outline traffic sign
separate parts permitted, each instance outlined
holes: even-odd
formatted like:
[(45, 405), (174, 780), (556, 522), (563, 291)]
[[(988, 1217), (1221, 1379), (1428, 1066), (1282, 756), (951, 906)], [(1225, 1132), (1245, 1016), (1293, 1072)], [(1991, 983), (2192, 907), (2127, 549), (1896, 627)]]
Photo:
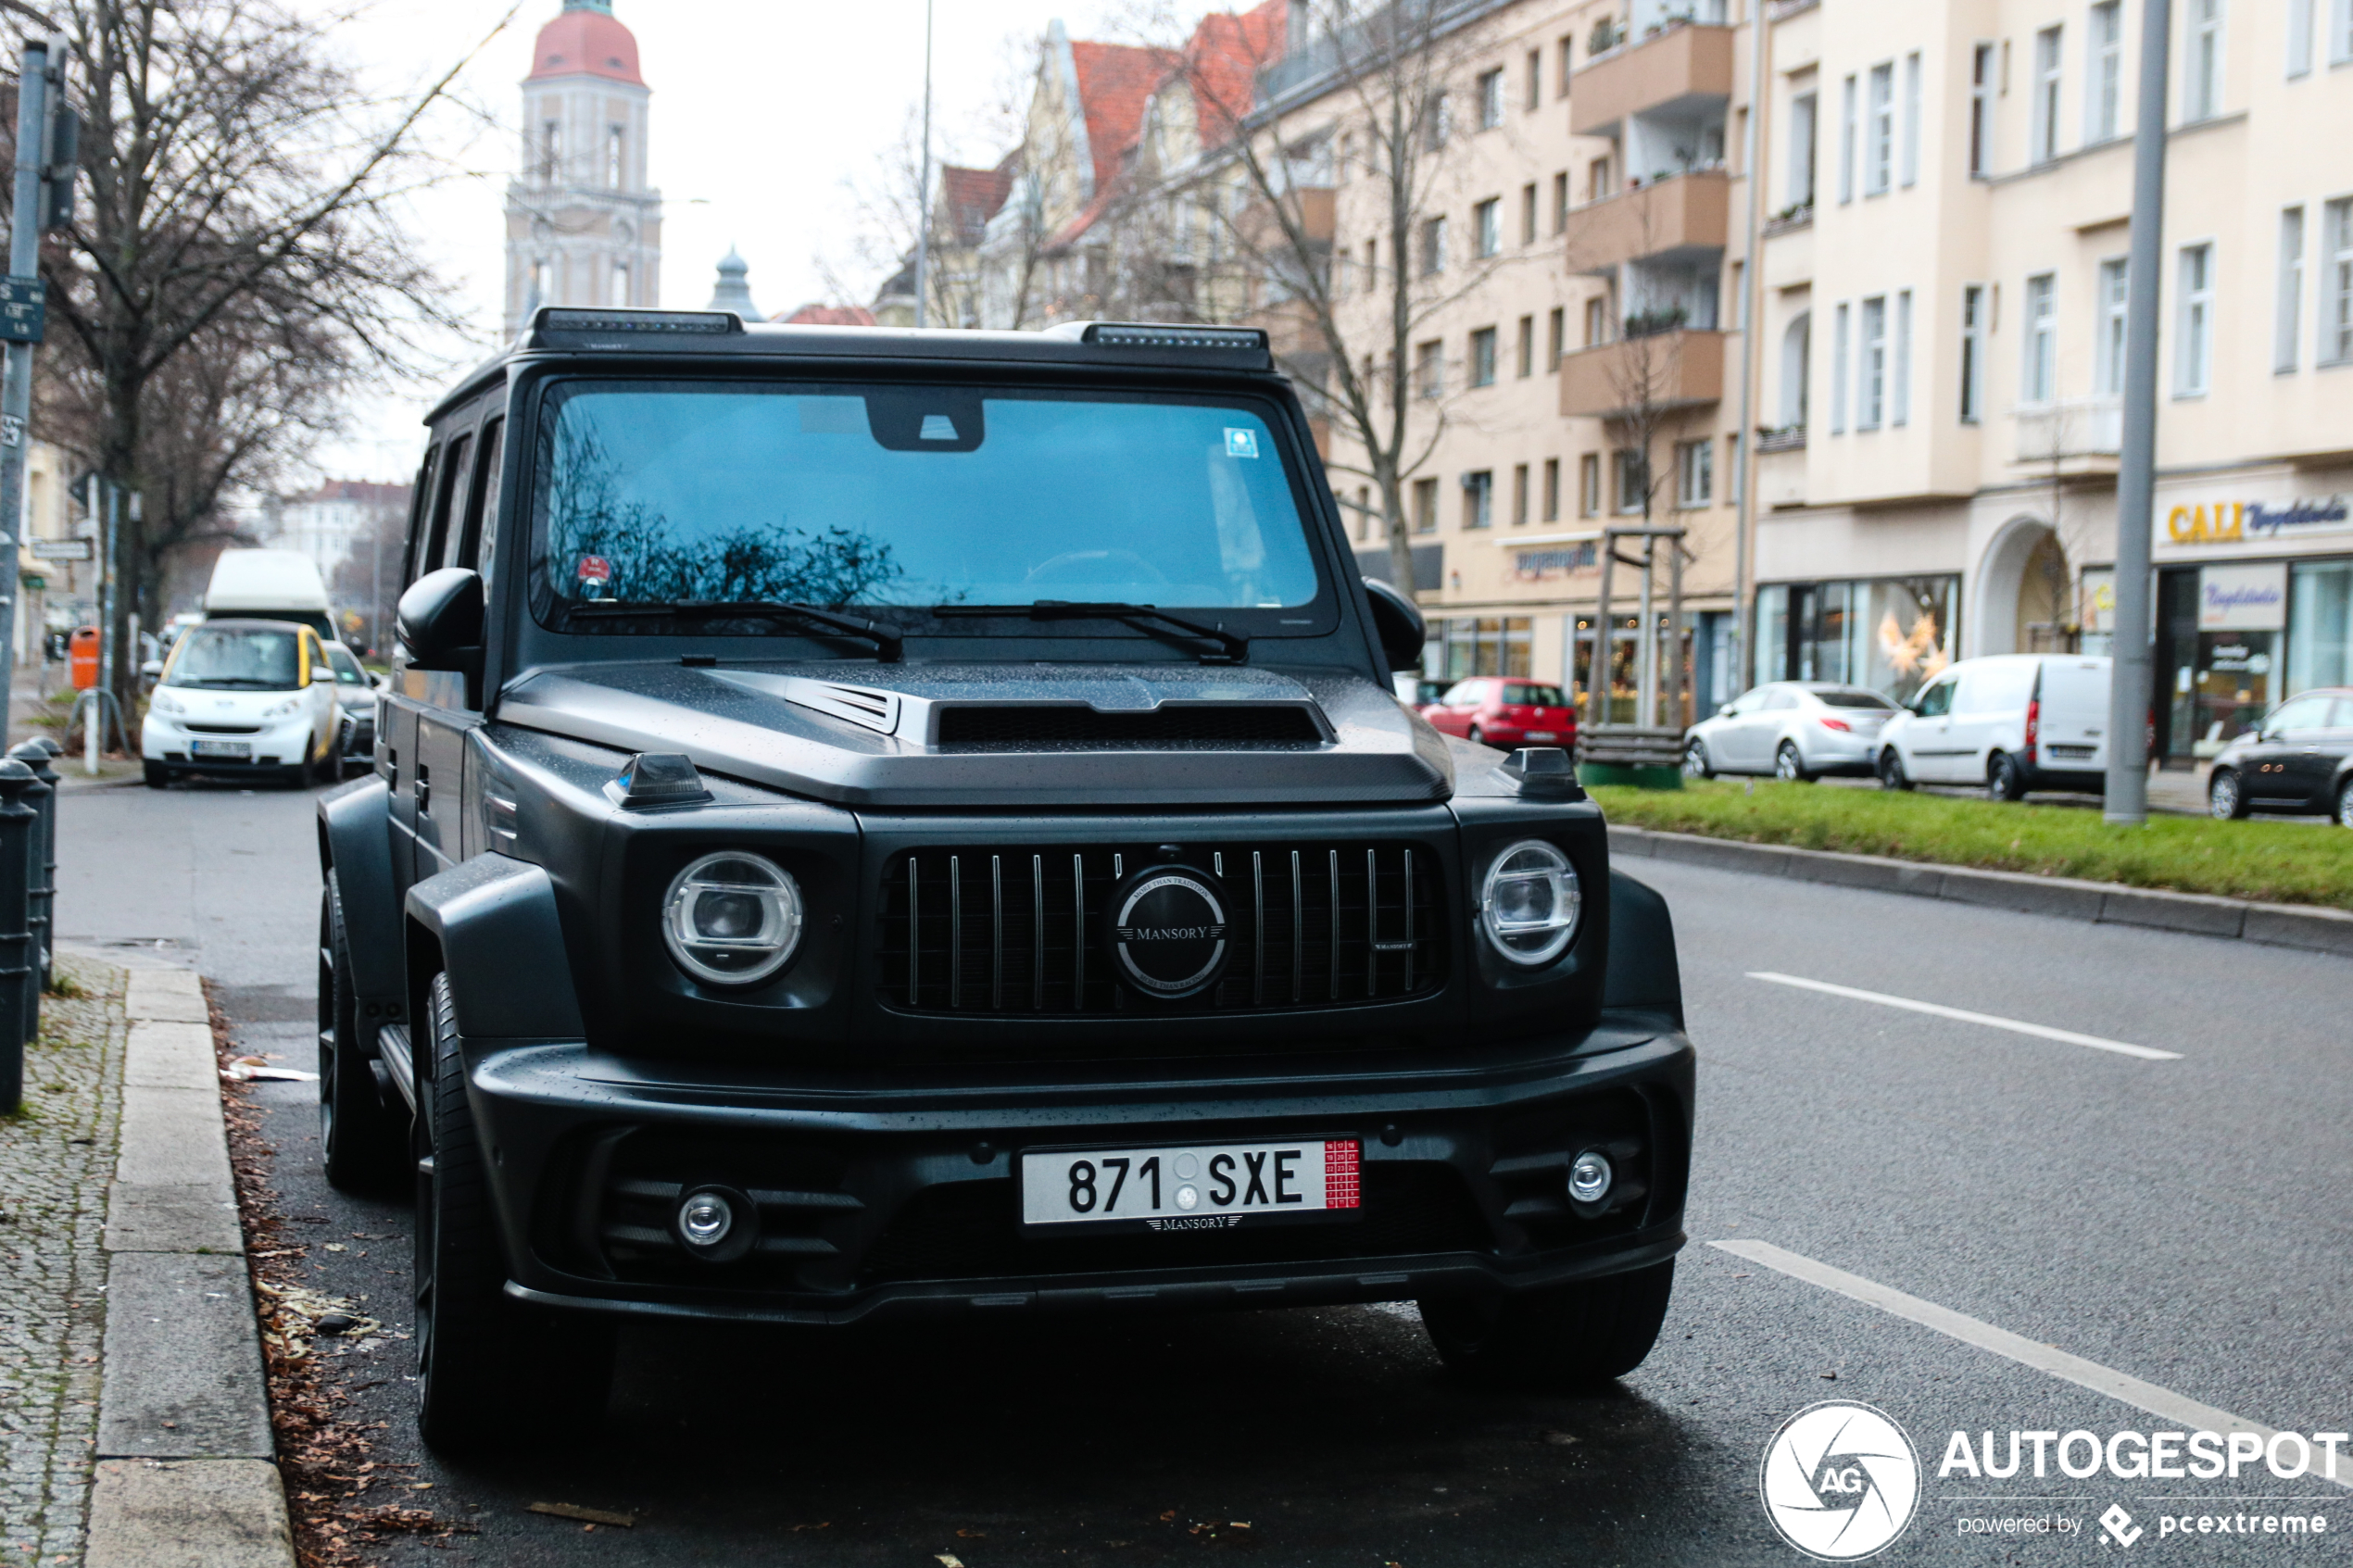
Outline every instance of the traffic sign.
[(38, 278), (11, 275), (0, 281), (0, 341), (38, 345), (43, 342), (45, 321), (45, 284)]
[(87, 538), (61, 539), (35, 539), (30, 542), (31, 555), (39, 560), (86, 561), (94, 559), (94, 542)]

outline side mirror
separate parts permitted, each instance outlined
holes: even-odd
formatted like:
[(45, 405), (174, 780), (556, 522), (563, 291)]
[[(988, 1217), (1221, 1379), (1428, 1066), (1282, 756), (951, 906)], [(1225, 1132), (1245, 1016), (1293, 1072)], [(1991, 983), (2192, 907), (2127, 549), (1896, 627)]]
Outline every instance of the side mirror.
[(1729, 701), (1718, 706), (1716, 711), (1718, 717), (1730, 717), (1733, 710), (1733, 705)]
[(403, 593), (396, 606), (396, 633), (411, 668), (429, 671), (459, 671), (472, 676), (480, 671), (484, 609), (484, 585), (477, 571), (453, 567), (437, 570), (420, 578)]
[(1367, 578), (1364, 581), (1370, 603), (1375, 632), (1391, 671), (1419, 670), (1428, 633), (1425, 619), (1412, 601), (1387, 582)]

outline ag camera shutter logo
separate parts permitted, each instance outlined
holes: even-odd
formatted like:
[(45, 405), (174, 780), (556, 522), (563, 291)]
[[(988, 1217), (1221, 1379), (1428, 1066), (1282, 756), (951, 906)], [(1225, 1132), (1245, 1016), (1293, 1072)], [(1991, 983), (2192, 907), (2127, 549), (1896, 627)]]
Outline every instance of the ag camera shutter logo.
[(1909, 1524), (1919, 1500), (1920, 1472), (1917, 1452), (1902, 1427), (1877, 1408), (1856, 1402), (1825, 1401), (1804, 1409), (1782, 1424), (1767, 1446), (1761, 1466), (1760, 1493), (1768, 1518), (1788, 1544), (1817, 1561), (1847, 1562), (1871, 1557), (1896, 1540)]

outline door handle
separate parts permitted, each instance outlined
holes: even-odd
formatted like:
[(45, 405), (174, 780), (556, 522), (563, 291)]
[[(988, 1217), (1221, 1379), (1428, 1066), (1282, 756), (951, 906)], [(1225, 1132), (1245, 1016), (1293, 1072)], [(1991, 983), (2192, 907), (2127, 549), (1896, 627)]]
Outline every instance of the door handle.
[(421, 763), (416, 767), (415, 797), (418, 812), (430, 815), (430, 796), (431, 792), (429, 768)]

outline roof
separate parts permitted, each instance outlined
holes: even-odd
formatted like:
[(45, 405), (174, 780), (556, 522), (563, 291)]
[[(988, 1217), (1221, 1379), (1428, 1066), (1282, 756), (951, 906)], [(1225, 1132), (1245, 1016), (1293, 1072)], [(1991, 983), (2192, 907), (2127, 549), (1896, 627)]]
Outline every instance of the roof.
[(1257, 71), (1283, 56), (1288, 38), (1290, 0), (1268, 0), (1240, 17), (1222, 11), (1202, 18), (1186, 49), (1187, 72), (1196, 106), (1199, 137), (1204, 148), (1222, 144), (1254, 105)]
[(941, 169), (940, 202), (945, 217), (961, 245), (976, 246), (985, 236), (986, 224), (1002, 207), (1012, 189), (1013, 159), (1010, 157), (992, 170), (948, 165)]
[(812, 303), (802, 306), (788, 315), (774, 319), (778, 323), (786, 325), (870, 328), (876, 326), (876, 319), (872, 310), (861, 306), (832, 306)]
[(295, 502), (353, 502), (373, 504), (395, 504), (405, 507), (410, 498), (410, 485), (405, 483), (387, 483), (342, 480), (327, 480), (314, 492), (287, 498)]
[(1114, 187), (1126, 154), (1137, 143), (1146, 106), (1153, 93), (1179, 63), (1180, 56), (1173, 51), (1075, 40), (1070, 45), (1092, 163), (1093, 191), (1099, 195)]
[(542, 27), (535, 45), (530, 81), (585, 74), (640, 87), (647, 86), (640, 74), (637, 44), (631, 31), (610, 13), (609, 0), (567, 0), (564, 11)]

